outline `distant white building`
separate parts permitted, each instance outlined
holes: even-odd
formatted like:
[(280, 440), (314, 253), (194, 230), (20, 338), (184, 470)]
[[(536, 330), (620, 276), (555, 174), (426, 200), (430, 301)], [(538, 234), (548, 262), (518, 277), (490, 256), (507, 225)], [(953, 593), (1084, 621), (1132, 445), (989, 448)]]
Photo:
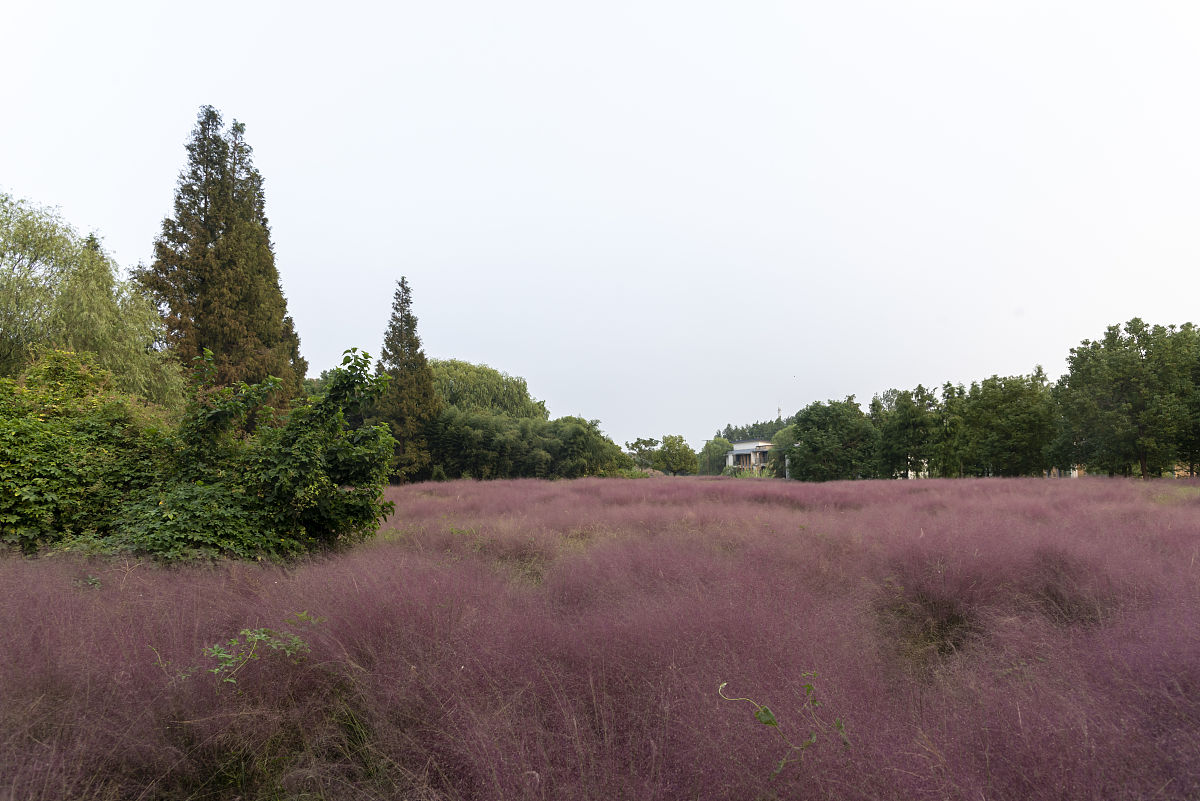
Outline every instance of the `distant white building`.
[(726, 454), (726, 467), (741, 470), (749, 470), (756, 473), (761, 472), (767, 463), (767, 455), (773, 446), (772, 442), (765, 440), (745, 440), (731, 443), (733, 449)]

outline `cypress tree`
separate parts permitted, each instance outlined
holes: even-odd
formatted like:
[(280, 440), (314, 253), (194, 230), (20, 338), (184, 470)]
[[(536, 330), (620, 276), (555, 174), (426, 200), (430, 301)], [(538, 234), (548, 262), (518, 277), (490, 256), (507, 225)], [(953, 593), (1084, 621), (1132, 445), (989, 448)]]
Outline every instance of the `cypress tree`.
[(392, 480), (400, 483), (429, 475), (431, 459), (427, 436), (428, 429), (441, 412), (441, 401), (434, 388), (433, 373), (421, 348), (421, 342), (416, 330), (417, 320), (411, 309), (411, 290), (403, 275), (395, 290), (391, 315), (384, 339), (378, 371), (391, 377), (388, 388), (376, 405), (376, 416), (388, 425), (397, 443), (392, 469)]
[(299, 356), (299, 340), (287, 311), (271, 244), (262, 177), (252, 163), (252, 150), (244, 138), (245, 125), (236, 121), (224, 132), (220, 113), (211, 106), (203, 106), (187, 146), (188, 164), (178, 178), (173, 215), (166, 218), (155, 244), (155, 260), (150, 267), (137, 270), (137, 278), (155, 297), (167, 327), (167, 339), (185, 366), (206, 348), (213, 350), (217, 383), (258, 382), (271, 375), (282, 379), (286, 393), (299, 394), (308, 364)]

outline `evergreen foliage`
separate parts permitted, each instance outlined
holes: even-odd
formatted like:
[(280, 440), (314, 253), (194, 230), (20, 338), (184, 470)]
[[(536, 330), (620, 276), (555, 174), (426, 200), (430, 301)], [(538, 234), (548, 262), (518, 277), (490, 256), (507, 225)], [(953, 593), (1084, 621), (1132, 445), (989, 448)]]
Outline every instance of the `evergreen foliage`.
[(427, 434), (429, 427), (441, 412), (442, 402), (434, 386), (434, 374), (423, 352), (417, 330), (417, 318), (412, 310), (411, 289), (402, 275), (395, 290), (391, 315), (385, 335), (378, 370), (391, 378), (386, 390), (374, 408), (373, 416), (386, 424), (396, 442), (391, 471), (391, 480), (398, 483), (420, 477), (429, 477), (431, 470), (431, 458)]
[(288, 397), (300, 394), (307, 364), (299, 355), (299, 342), (280, 287), (265, 210), (264, 180), (252, 163), (252, 150), (244, 139), (244, 124), (235, 121), (226, 132), (216, 108), (203, 106), (187, 147), (188, 164), (177, 180), (173, 215), (166, 218), (155, 244), (154, 264), (137, 272), (137, 278), (155, 297), (167, 327), (167, 340), (185, 365), (209, 350), (213, 351), (217, 383), (260, 382), (270, 375), (281, 379), (281, 389)]

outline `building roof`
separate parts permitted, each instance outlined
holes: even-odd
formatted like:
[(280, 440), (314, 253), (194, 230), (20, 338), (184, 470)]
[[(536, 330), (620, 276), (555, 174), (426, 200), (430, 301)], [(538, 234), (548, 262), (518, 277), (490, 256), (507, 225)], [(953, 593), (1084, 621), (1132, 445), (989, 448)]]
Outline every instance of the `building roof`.
[(773, 443), (767, 440), (743, 440), (732, 443), (733, 447), (732, 451), (735, 455), (746, 454), (769, 450), (773, 447)]

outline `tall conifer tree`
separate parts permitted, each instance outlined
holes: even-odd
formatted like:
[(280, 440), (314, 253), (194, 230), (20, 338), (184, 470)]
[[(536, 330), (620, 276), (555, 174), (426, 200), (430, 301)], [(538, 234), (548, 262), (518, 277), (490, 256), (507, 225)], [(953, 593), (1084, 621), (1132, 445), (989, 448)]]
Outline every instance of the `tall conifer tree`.
[(433, 374), (421, 347), (421, 342), (416, 330), (417, 320), (411, 309), (411, 291), (406, 279), (402, 275), (394, 294), (391, 317), (385, 334), (379, 367), (379, 371), (391, 377), (388, 389), (376, 405), (376, 415), (387, 424), (397, 442), (392, 479), (400, 483), (428, 475), (431, 460), (427, 436), (428, 428), (441, 412), (441, 401), (434, 388)]
[(244, 125), (236, 121), (224, 132), (220, 113), (211, 106), (203, 106), (187, 147), (188, 164), (177, 180), (173, 215), (164, 220), (160, 236), (155, 240), (155, 262), (137, 272), (137, 279), (156, 297), (168, 330), (168, 340), (185, 366), (206, 348), (213, 350), (218, 383), (257, 382), (271, 374), (282, 379), (287, 392), (298, 395), (308, 364), (299, 356), (299, 343), (279, 282), (266, 215), (262, 176), (253, 165), (252, 150), (244, 139)]

